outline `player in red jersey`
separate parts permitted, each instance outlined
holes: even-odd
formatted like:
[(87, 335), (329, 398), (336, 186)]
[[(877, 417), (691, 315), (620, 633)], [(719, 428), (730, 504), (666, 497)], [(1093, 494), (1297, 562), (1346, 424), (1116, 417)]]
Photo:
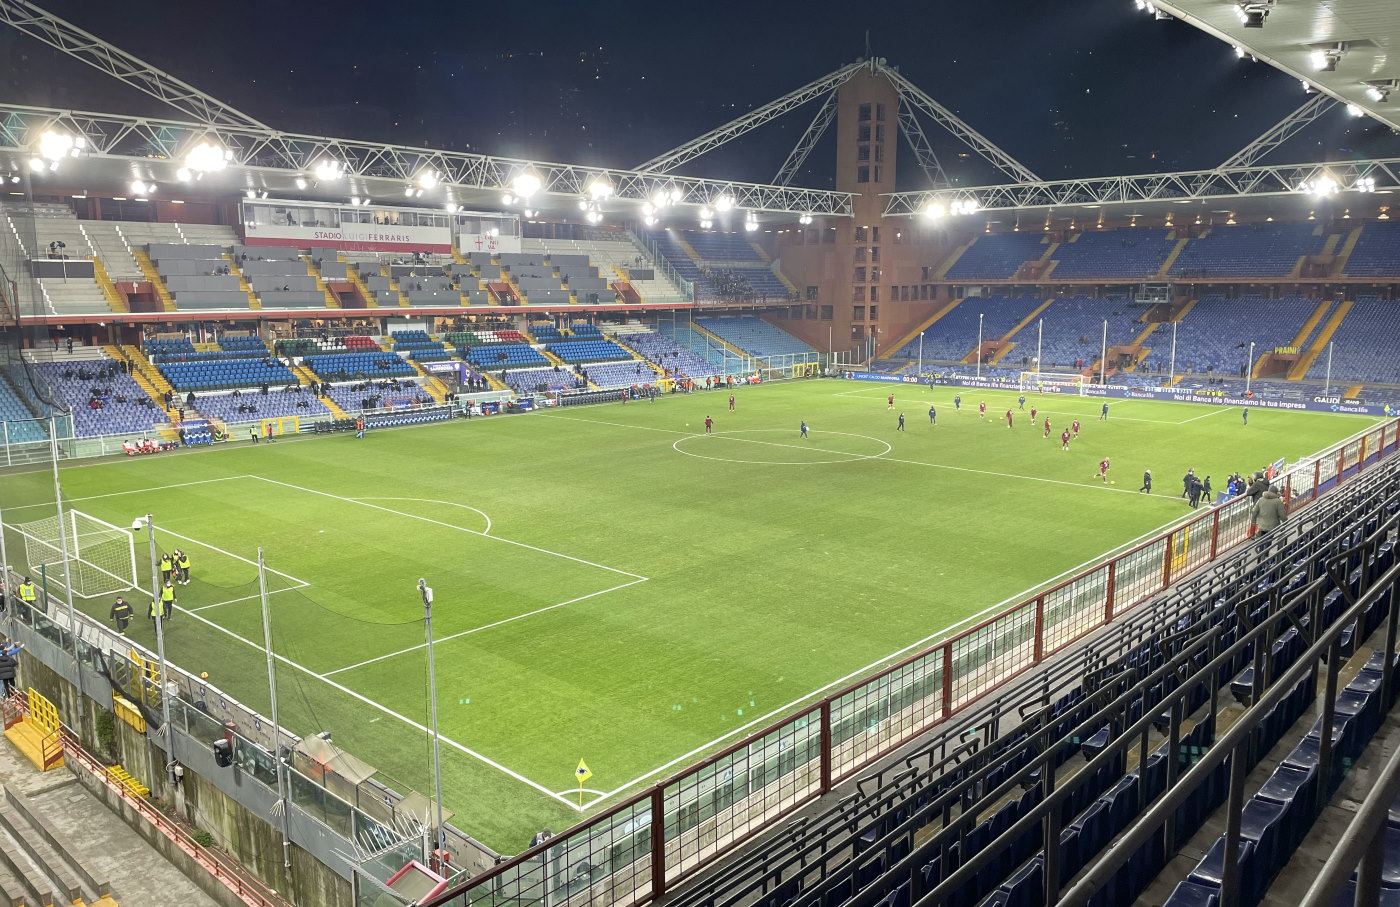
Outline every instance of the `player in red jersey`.
[(1007, 423), (1008, 429), (1011, 429), (1013, 424), (1013, 410), (1009, 409), (1006, 412), (1005, 416)]
[(1079, 420), (1075, 419), (1072, 423), (1071, 430), (1073, 434), (1073, 438), (1077, 439), (1079, 434), (1080, 428), (1080, 424)]
[(986, 405), (985, 401), (979, 402), (979, 414), (980, 418), (985, 419), (986, 417)]
[(1062, 432), (1061, 438), (1062, 444), (1062, 450), (1067, 451), (1070, 449), (1070, 444), (1071, 436), (1069, 430), (1067, 429)]
[(1111, 466), (1109, 457), (1105, 457), (1099, 464), (1099, 472), (1096, 477), (1102, 480), (1106, 483), (1108, 482), (1108, 474)]
[(732, 393), (729, 397), (728, 402), (729, 411), (733, 412), (736, 411), (736, 402), (735, 397)]
[(1032, 424), (1034, 424), (1037, 416), (1037, 409), (1033, 404), (1030, 410), (1030, 417)]
[(1046, 417), (1043, 424), (1044, 428), (1044, 433), (1042, 437), (1049, 438), (1051, 433), (1051, 420), (1047, 417)]
[(895, 398), (893, 393), (888, 395), (887, 404), (887, 410), (892, 411), (894, 408), (894, 402)]
[(707, 416), (704, 421), (705, 434), (712, 434), (713, 421), (711, 417)]

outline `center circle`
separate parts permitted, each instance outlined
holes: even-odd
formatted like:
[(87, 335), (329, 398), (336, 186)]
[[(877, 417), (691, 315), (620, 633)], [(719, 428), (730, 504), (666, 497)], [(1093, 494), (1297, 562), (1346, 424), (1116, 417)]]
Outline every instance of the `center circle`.
[[(803, 440), (796, 431), (784, 429), (755, 429), (697, 434), (678, 439), (672, 446), (679, 453), (697, 458), (725, 462), (762, 465), (817, 465), (855, 462), (883, 457), (893, 449), (889, 443), (869, 436), (843, 432), (809, 430), (809, 437)], [(814, 455), (826, 455), (820, 459), (778, 459), (792, 454), (788, 452), (810, 447)], [(715, 444), (718, 449), (733, 450), (736, 454), (749, 453), (749, 457), (721, 455), (717, 450), (704, 453), (696, 451), (708, 444)], [(788, 440), (767, 440), (743, 436), (777, 434), (787, 435)], [(755, 452), (772, 450), (774, 459), (754, 459)], [(858, 450), (835, 449), (853, 447), (875, 451), (866, 453)], [(854, 443), (844, 439), (856, 439), (862, 443)]]

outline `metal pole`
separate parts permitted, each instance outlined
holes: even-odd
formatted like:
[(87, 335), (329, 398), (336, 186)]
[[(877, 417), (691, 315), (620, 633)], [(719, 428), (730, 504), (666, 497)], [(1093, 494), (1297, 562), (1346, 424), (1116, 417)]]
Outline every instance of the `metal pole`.
[(66, 611), (75, 670), (79, 663), (76, 638), (77, 628), (72, 599), (73, 595), (68, 540), (61, 495), (58, 465), (58, 450), (56, 434), (56, 421), (50, 416), (49, 421), (50, 447), (51, 461), (60, 544), (64, 574), (63, 579), (64, 583)]
[(1036, 353), (1035, 371), (1038, 379), (1041, 371), (1043, 340), (1043, 318), (1039, 318), (1038, 323), (1037, 354)]
[(290, 846), (288, 804), (289, 799), (286, 784), (285, 766), (281, 754), (280, 724), (275, 673), (275, 661), (273, 655), (270, 616), (263, 548), (259, 546), (257, 555), (259, 590), (268, 676), (274, 762), (277, 774), (278, 794), (283, 806), (280, 812), (284, 867), (290, 868)]
[(923, 371), (922, 366), (923, 353), (922, 349), (923, 345), (924, 333), (920, 331), (919, 338), (918, 367), (917, 373), (921, 376)]
[(1246, 365), (1246, 397), (1250, 393), (1254, 360), (1255, 342), (1251, 341), (1249, 347), (1249, 354), (1248, 361)]
[(168, 668), (165, 653), (163, 626), (165, 619), (164, 608), (161, 602), (160, 574), (157, 565), (157, 554), (153, 521), (152, 515), (148, 513), (145, 518), (148, 540), (154, 609), (159, 673), (159, 689), (162, 717), (162, 731), (165, 741), (168, 775), (174, 784), (173, 770), (169, 769), (175, 760), (173, 750), (174, 738), (170, 728), (171, 722), (169, 700), (167, 693)]
[(984, 313), (979, 313), (978, 340), (976, 354), (976, 377), (980, 380), (981, 366), (983, 353), (982, 349), (983, 339), (983, 325)]
[(1100, 376), (1100, 382), (1101, 386), (1106, 386), (1106, 371), (1107, 367), (1106, 350), (1106, 345), (1108, 322), (1106, 318), (1103, 323), (1102, 349), (1101, 353)]
[(1329, 342), (1328, 349), (1324, 395), (1330, 395), (1330, 378), (1332, 367), (1332, 359), (1334, 342)]
[(1172, 329), (1172, 336), (1169, 371), (1169, 386), (1174, 386), (1175, 366), (1175, 359), (1176, 351), (1178, 322), (1173, 322)]
[[(5, 525), (3, 515), (3, 508), (0, 508), (0, 594), (7, 594), (10, 602), (18, 602), (17, 595), (10, 588), (11, 577), (5, 539)], [(5, 619), (7, 628), (13, 608), (6, 608), (3, 615)]]
[(431, 610), (433, 599), (433, 591), (421, 577), (417, 585), (424, 603), (426, 636), (429, 677), (429, 689), (431, 716), (435, 785), (436, 815), (436, 826), (434, 838), (436, 848), (442, 848), (443, 811), (442, 798), (442, 782), (439, 740), (432, 623)]

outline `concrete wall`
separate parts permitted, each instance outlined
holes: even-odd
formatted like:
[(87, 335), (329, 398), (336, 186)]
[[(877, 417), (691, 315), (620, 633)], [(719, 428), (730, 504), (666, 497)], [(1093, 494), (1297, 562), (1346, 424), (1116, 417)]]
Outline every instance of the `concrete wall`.
[[(353, 903), (350, 867), (335, 854), (350, 850), (344, 839), (293, 806), (290, 813), (294, 839), (306, 843), (310, 850), (294, 844), (289, 849), (290, 872), (284, 865), (280, 828), (267, 817), (276, 795), (235, 767), (217, 767), (207, 741), (196, 740), (176, 728), (174, 732), (175, 755), (185, 768), (183, 781), (172, 785), (164, 769), (170, 759), (153, 741), (123, 721), (114, 720), (113, 756), (131, 775), (151, 789), (152, 795), (174, 805), (187, 822), (206, 832), (247, 871), (299, 907), (350, 907)], [(65, 674), (72, 673), (72, 660), (62, 650), (19, 625), (28, 650), (20, 659), (19, 683), (53, 702), (65, 724), (78, 732), (88, 750), (106, 757), (96, 732), (98, 711), (110, 711), (110, 685), (104, 702), (94, 697), (103, 690), (87, 670), (82, 671), (83, 694)], [(108, 786), (80, 768), (72, 774), (210, 896), (232, 907), (243, 907), (243, 902)]]

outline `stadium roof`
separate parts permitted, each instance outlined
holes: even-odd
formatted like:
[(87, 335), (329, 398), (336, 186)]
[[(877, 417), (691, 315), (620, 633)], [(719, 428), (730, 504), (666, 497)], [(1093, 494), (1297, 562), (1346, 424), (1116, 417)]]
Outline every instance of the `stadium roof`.
[[(1400, 23), (1400, 3), (1392, 0), (1241, 0), (1237, 4), (1225, 0), (1153, 0), (1153, 6), (1229, 43), (1312, 86), (1362, 110), (1393, 128), (1400, 129)], [(1262, 27), (1248, 27), (1238, 10), (1247, 8), (1263, 14)], [(1325, 62), (1329, 52), (1338, 53), (1333, 69), (1318, 69), (1317, 62)]]

